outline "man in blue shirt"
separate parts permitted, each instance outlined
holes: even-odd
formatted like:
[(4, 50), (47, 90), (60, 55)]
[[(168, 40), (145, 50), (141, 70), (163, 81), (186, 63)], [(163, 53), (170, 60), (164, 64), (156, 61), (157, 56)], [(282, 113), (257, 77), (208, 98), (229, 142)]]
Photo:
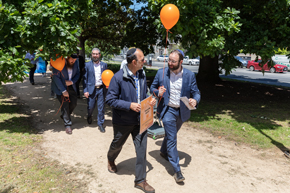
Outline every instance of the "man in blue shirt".
[(34, 67), (30, 68), (29, 77), (30, 82), (33, 86), (35, 84), (34, 81), (34, 75), (36, 68), (36, 64), (38, 60), (37, 58), (35, 61), (35, 56), (34, 52), (33, 54), (31, 54), (28, 52), (27, 51), (25, 58), (25, 59), (29, 59), (31, 64), (33, 64), (33, 66)]

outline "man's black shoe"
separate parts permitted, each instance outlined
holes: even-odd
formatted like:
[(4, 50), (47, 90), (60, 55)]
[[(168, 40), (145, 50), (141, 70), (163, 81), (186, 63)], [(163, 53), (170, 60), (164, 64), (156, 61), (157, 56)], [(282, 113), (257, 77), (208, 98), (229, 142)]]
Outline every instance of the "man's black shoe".
[(98, 126), (99, 130), (103, 133), (105, 133), (105, 130), (103, 126), (101, 125), (102, 126)]
[(92, 116), (88, 116), (90, 117), (87, 117), (87, 121), (89, 125), (90, 124), (92, 123)]
[(164, 154), (161, 152), (160, 151), (160, 156), (166, 160), (169, 161), (168, 158), (168, 156)]
[(183, 182), (185, 179), (182, 174), (180, 170), (178, 173), (177, 171), (174, 175), (174, 178), (177, 183)]
[(30, 83), (33, 85), (35, 85), (35, 83), (33, 82)]

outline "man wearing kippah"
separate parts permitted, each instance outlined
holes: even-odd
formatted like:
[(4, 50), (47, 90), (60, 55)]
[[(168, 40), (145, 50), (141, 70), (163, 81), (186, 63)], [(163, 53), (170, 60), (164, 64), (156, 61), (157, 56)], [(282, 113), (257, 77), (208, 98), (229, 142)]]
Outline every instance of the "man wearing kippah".
[[(155, 189), (148, 184), (146, 180), (146, 160), (147, 138), (147, 130), (140, 135), (140, 119), (141, 101), (147, 98), (147, 88), (146, 77), (142, 69), (145, 61), (143, 52), (137, 48), (131, 48), (127, 53), (126, 57), (128, 64), (126, 65), (115, 74), (111, 80), (106, 98), (106, 103), (113, 108), (113, 118), (112, 118), (114, 133), (114, 138), (111, 144), (107, 155), (108, 159), (108, 171), (112, 173), (117, 173), (117, 166), (115, 165), (115, 161), (128, 137), (129, 137), (130, 133), (133, 139), (137, 157), (135, 169), (135, 187), (147, 193), (154, 193)], [(154, 106), (157, 100), (151, 99), (150, 105)]]
[(59, 101), (61, 105), (61, 116), (59, 116), (63, 119), (67, 134), (72, 134), (71, 124), (72, 126), (71, 116), (70, 116), (77, 105), (77, 100), (76, 83), (78, 80), (80, 75), (79, 66), (76, 54), (72, 54), (72, 55), (65, 59), (65, 65), (62, 71), (56, 70), (58, 69), (53, 68), (53, 73), (51, 87), (54, 93), (56, 94)]
[[(165, 131), (165, 135), (160, 151), (160, 155), (165, 159), (170, 162), (173, 167), (174, 171), (174, 178), (177, 183), (179, 183), (185, 180), (181, 172), (179, 161), (179, 157), (177, 149), (177, 133), (182, 126), (183, 122), (187, 121), (190, 117), (191, 113), (190, 109), (196, 107), (200, 100), (200, 92), (197, 85), (194, 73), (182, 67), (182, 64), (184, 55), (181, 50), (175, 50), (170, 53), (168, 63), (168, 67), (163, 69), (159, 69), (150, 88), (150, 92), (154, 93), (155, 96), (158, 96), (160, 101), (157, 110), (159, 118), (162, 119)], [(187, 105), (181, 101), (181, 97), (187, 97), (188, 99), (189, 107), (185, 106)]]

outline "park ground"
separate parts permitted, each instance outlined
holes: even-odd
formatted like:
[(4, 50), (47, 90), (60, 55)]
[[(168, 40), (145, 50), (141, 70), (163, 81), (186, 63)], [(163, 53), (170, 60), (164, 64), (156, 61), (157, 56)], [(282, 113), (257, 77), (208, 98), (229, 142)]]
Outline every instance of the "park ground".
[[(181, 169), (186, 179), (183, 184), (176, 184), (172, 176), (173, 170), (170, 164), (159, 156), (159, 150), (163, 139), (156, 139), (148, 138), (147, 157), (147, 182), (159, 192), (170, 192), (189, 193), (193, 192), (208, 193), (222, 192), (227, 193), (236, 192), (240, 193), (253, 192), (269, 193), (278, 192), (289, 192), (290, 183), (289, 179), (290, 171), (290, 161), (283, 155), (284, 146), (273, 142), (273, 147), (263, 148), (246, 144), (240, 141), (230, 140), (221, 133), (213, 133), (208, 130), (212, 128), (203, 129), (199, 123), (194, 124), (187, 122), (182, 127), (178, 134), (178, 146)], [(88, 125), (86, 119), (86, 99), (80, 99), (72, 117), (73, 125), (73, 135), (65, 134), (63, 123), (57, 112), (60, 105), (56, 99), (50, 97), (50, 78), (36, 75), (34, 87), (28, 81), (5, 84), (5, 88), (11, 91), (11, 95), (19, 99), (18, 104), (26, 107), (26, 114), (32, 117), (32, 127), (40, 138), (32, 149), (38, 161), (44, 160), (48, 163), (54, 163), (68, 180), (68, 184), (76, 187), (70, 192), (113, 193), (128, 193), (143, 192), (134, 188), (134, 178), (135, 154), (134, 145), (131, 138), (128, 139), (116, 161), (118, 172), (114, 174), (107, 172), (107, 159), (106, 155), (113, 136), (113, 132), (111, 120), (112, 113), (110, 107), (106, 106), (105, 124), (107, 133), (100, 133), (97, 127), (96, 115), (92, 125)], [(202, 100), (209, 103), (218, 102), (226, 104), (235, 100), (239, 103), (251, 100), (254, 104), (258, 100), (269, 100), (268, 96), (276, 96), (276, 100), (286, 101), (284, 106), (289, 106), (289, 89), (272, 90), (268, 93), (267, 87), (248, 84), (248, 86), (241, 89), (245, 83), (233, 82), (228, 82), (211, 86), (201, 85)], [(41, 192), (62, 192), (61, 185), (51, 185), (48, 189)], [(266, 93), (266, 97), (260, 97), (262, 93)], [(236, 88), (239, 88), (241, 93), (237, 93)], [(47, 163), (42, 167), (49, 167)], [(252, 112), (244, 112), (250, 115)], [(289, 135), (285, 137), (290, 140)], [(215, 112), (208, 112), (209, 115)]]

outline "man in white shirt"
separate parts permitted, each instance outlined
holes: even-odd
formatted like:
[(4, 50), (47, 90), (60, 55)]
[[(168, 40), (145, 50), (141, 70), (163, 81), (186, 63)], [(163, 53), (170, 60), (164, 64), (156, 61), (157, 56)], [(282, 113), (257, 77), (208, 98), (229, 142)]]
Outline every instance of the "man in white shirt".
[(184, 181), (185, 179), (182, 174), (179, 163), (179, 158), (177, 148), (177, 133), (181, 127), (183, 123), (190, 118), (191, 112), (187, 106), (179, 98), (186, 96), (189, 100), (189, 105), (192, 107), (196, 107), (200, 100), (200, 92), (197, 85), (194, 73), (182, 67), (183, 58), (184, 54), (181, 50), (173, 50), (169, 56), (168, 67), (163, 69), (159, 69), (150, 88), (150, 92), (153, 92), (155, 96), (158, 96), (160, 101), (157, 110), (159, 118), (162, 119), (165, 131), (165, 135), (160, 151), (161, 156), (172, 164), (175, 173), (174, 178), (177, 183)]
[(101, 52), (98, 48), (94, 48), (92, 51), (92, 59), (91, 61), (86, 63), (85, 65), (83, 79), (83, 85), (84, 95), (87, 99), (87, 107), (88, 113), (87, 120), (88, 124), (91, 124), (93, 119), (92, 120), (92, 115), (95, 108), (96, 102), (97, 100), (98, 114), (98, 126), (99, 130), (104, 134), (105, 130), (103, 126), (104, 121), (104, 117), (105, 91), (106, 87), (103, 83), (101, 78), (103, 71), (107, 69), (107, 64), (101, 61), (100, 60), (101, 56)]

